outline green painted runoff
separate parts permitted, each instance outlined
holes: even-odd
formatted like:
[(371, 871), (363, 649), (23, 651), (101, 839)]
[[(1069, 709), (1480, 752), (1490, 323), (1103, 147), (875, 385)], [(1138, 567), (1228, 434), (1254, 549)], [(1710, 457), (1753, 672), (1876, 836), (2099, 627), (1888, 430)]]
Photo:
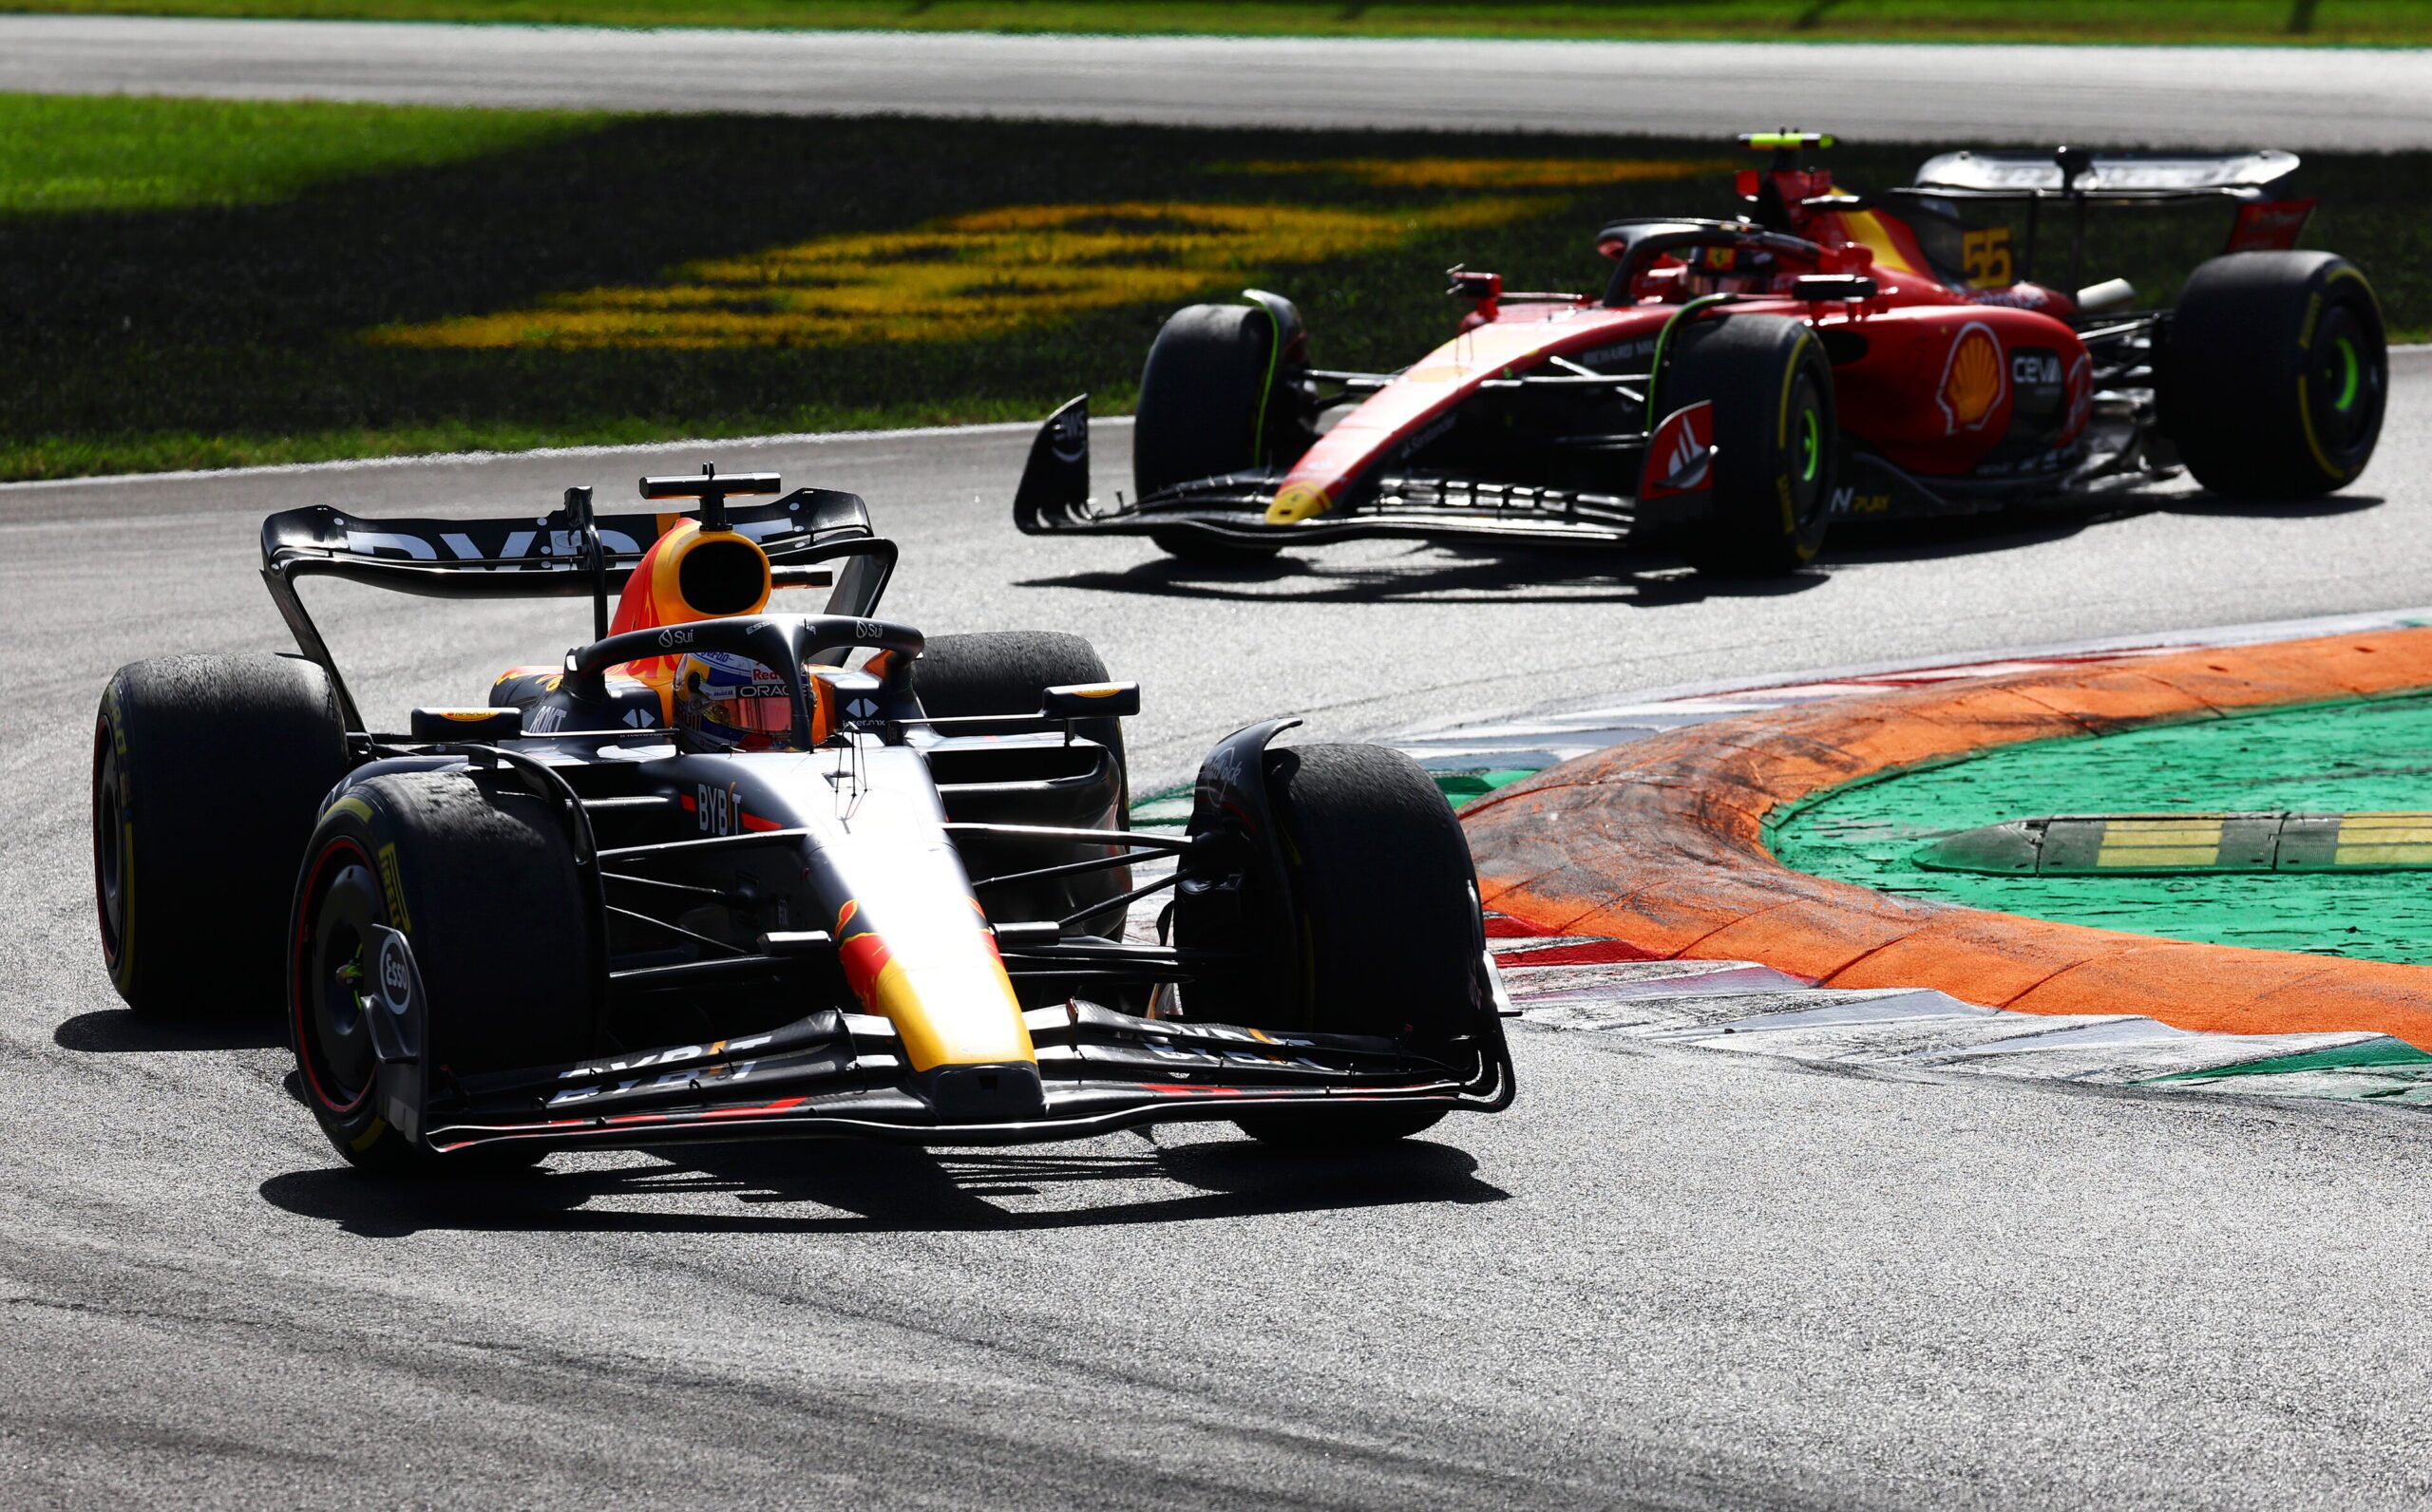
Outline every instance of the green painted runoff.
[(1913, 860), (1921, 846), (1943, 836), (2005, 820), (2046, 815), (2286, 810), (2361, 812), (2432, 808), (2432, 696), (2311, 707), (2084, 738), (2032, 743), (1839, 789), (1793, 810), (1771, 826), (1774, 853), (1789, 867), (1892, 893), (2068, 922), (2179, 939), (2432, 965), (2432, 892), (2419, 872), (2022, 878), (1928, 871)]

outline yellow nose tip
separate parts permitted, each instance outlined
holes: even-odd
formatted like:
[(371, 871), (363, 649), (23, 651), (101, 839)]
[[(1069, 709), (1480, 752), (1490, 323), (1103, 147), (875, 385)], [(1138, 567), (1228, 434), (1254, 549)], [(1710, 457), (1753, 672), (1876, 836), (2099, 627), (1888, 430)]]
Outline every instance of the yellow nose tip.
[(1332, 501), (1323, 490), (1306, 483), (1295, 482), (1286, 485), (1280, 490), (1266, 511), (1265, 522), (1271, 525), (1289, 525), (1322, 515), (1330, 508)]

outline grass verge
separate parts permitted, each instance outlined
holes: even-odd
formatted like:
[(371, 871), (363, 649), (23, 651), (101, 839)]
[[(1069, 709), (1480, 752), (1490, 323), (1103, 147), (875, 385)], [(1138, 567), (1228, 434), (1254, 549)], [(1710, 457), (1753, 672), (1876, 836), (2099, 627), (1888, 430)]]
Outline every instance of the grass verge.
[(2432, 44), (2432, 9), (2419, 0), (1415, 0), (1310, 4), (1285, 0), (0, 0), (6, 10), (554, 24), (1104, 33), (1876, 41), (2366, 45), (2412, 47)]
[[(1396, 367), (1447, 336), (1453, 317), (1437, 271), (1457, 260), (1505, 273), (1512, 287), (1594, 287), (1603, 271), (1589, 241), (1604, 219), (1629, 215), (1729, 213), (1730, 149), (1710, 142), (990, 123), (977, 152), (970, 123), (726, 117), (625, 117), (390, 107), (0, 96), (0, 287), (20, 293), (0, 307), (0, 477), (22, 478), (408, 453), (1026, 418), (1087, 389), (1104, 413), (1126, 409), (1148, 341), (1173, 306), (1259, 284), (1300, 300), (1325, 366)], [(2346, 251), (2373, 274), (2397, 334), (2421, 338), (2432, 325), (2432, 154), (2315, 157), (2305, 188), (2324, 201), (2308, 240)], [(2097, 215), (2087, 274), (2123, 274), (2157, 296), (2219, 242), (2224, 211)], [(1846, 183), (1906, 181), (1928, 147), (1878, 143), (1841, 149), (1832, 161)]]

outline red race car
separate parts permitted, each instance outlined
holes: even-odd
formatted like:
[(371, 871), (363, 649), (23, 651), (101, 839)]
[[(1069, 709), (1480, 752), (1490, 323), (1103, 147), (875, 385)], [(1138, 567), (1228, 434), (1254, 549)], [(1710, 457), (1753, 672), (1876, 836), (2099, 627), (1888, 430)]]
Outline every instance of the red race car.
[[(1057, 410), (1036, 441), (1015, 506), (1021, 530), (1144, 533), (1175, 556), (1206, 560), (1264, 556), (1285, 544), (1374, 536), (1674, 546), (1701, 571), (1738, 576), (1780, 575), (1814, 559), (1834, 519), (1960, 514), (2129, 487), (2187, 471), (2226, 497), (2299, 498), (2339, 489), (2361, 474), (2376, 444), (2387, 380), (2383, 321), (2367, 279), (2339, 255), (2292, 248), (2313, 202), (2286, 197), (2297, 158), (2273, 150), (2221, 157), (1948, 152), (1926, 162), (1911, 187), (1853, 195), (1807, 159), (1832, 138), (1786, 131), (1742, 137), (1772, 162), (1738, 173), (1738, 219), (1637, 218), (1606, 226), (1596, 244), (1614, 265), (1602, 294), (1506, 293), (1496, 274), (1454, 269), (1452, 293), (1472, 306), (1454, 338), (1396, 373), (1313, 369), (1305, 325), (1288, 299), (1253, 290), (1242, 304), (1188, 306), (1165, 323), (1147, 358), (1134, 433), (1134, 499), (1099, 509), (1089, 497), (1087, 396)], [(2144, 309), (2122, 279), (2080, 285), (2085, 211), (2094, 203), (2155, 203), (2214, 197), (2235, 206), (2226, 250), (2189, 276), (2173, 309)], [(2069, 270), (2055, 287), (2034, 279), (2038, 223), (2058, 217), (2071, 228)], [(1970, 211), (2023, 207), (2024, 229), (1969, 227)]]

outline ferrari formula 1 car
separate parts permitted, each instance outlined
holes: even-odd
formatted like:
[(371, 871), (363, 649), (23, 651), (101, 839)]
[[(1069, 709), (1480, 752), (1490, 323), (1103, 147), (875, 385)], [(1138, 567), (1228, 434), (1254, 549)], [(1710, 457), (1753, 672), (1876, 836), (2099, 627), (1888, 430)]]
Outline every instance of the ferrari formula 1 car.
[[(1947, 515), (2110, 490), (2188, 470), (2210, 491), (2232, 497), (2305, 497), (2342, 487), (2361, 474), (2378, 439), (2386, 376), (2383, 324), (2365, 274), (2335, 255), (2291, 249), (2313, 202), (2283, 197), (2297, 159), (2276, 151), (2218, 158), (1950, 152), (1930, 160), (1909, 188), (1852, 195), (1803, 158), (1829, 137), (1779, 132), (1740, 139), (1774, 155), (1769, 168), (1738, 173), (1739, 217), (1621, 220), (1597, 237), (1613, 267), (1602, 294), (1506, 293), (1497, 274), (1454, 270), (1452, 293), (1472, 306), (1456, 337), (1396, 373), (1312, 369), (1302, 318), (1285, 298), (1250, 290), (1243, 306), (1194, 305), (1170, 317), (1153, 343), (1142, 380), (1133, 442), (1135, 499), (1103, 509), (1090, 502), (1086, 398), (1052, 416), (1036, 444), (1015, 506), (1023, 532), (1134, 532), (1187, 558), (1259, 557), (1283, 544), (1371, 536), (1610, 544), (1662, 540), (1711, 573), (1777, 575), (1813, 559), (1834, 518)], [(2143, 309), (2123, 280), (2080, 284), (2083, 215), (2092, 203), (2159, 204), (2213, 196), (2237, 207), (2227, 253), (2196, 268), (2170, 310)], [(2070, 267), (2060, 288), (2034, 281), (2040, 220), (2072, 220)], [(2024, 215), (2024, 235), (1966, 221), (1993, 206)]]
[[(645, 479), (644, 497), (696, 501), (696, 513), (595, 516), (586, 488), (546, 517), (483, 520), (355, 519), (320, 505), (271, 516), (263, 528), (263, 575), (303, 654), (176, 657), (122, 668), (103, 695), (93, 754), (93, 839), (103, 952), (116, 988), (138, 1012), (167, 1016), (285, 994), (300, 1096), (347, 1161), (383, 1170), (446, 1167), (474, 1153), (775, 1136), (865, 1135), (939, 1144), (1059, 1140), (1160, 1120), (1221, 1118), (1282, 1143), (1401, 1137), (1455, 1109), (1500, 1109), (1514, 1087), (1467, 846), (1444, 799), (1407, 757), (1370, 746), (1269, 747), (1290, 721), (1258, 723), (1219, 743), (1201, 770), (1186, 835), (1130, 832), (1120, 721), (1139, 701), (1078, 637), (1033, 633), (935, 636), (873, 616), (897, 556), (853, 495), (811, 488), (730, 508), (728, 496), (776, 493), (775, 477)], [(407, 734), (370, 732), (295, 591), (316, 574), (443, 597), (591, 595), (595, 637), (556, 665), (507, 671), (482, 707), (416, 709)], [(773, 587), (830, 587), (824, 614), (769, 613)], [(1162, 904), (1154, 932), (1126, 929), (1142, 900)]]

